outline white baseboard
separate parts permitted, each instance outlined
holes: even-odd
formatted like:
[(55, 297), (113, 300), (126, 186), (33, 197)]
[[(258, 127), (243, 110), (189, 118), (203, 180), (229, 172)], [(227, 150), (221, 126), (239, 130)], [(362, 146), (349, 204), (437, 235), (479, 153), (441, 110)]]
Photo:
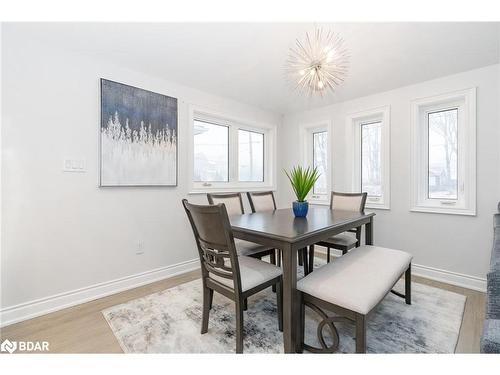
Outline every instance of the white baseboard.
[[(486, 292), (486, 278), (482, 278), (474, 276), (458, 273), (451, 271), (435, 268), (418, 264), (412, 264), (412, 274), (418, 276), (437, 281), (465, 288), (482, 292)], [(320, 248), (314, 251), (321, 253), (326, 254), (326, 250)], [(332, 256), (338, 255), (336, 251), (332, 249)]]
[(111, 295), (120, 292), (147, 284), (194, 270), (199, 268), (199, 259), (191, 260), (129, 276), (97, 284), (71, 291), (31, 301), (17, 305), (4, 308), (0, 310), (0, 327), (2, 327), (33, 318), (93, 300)]
[[(0, 310), (0, 327), (2, 327), (87, 302), (147, 284), (194, 270), (199, 268), (199, 258), (152, 270), (118, 279), (63, 293), (5, 308)], [(417, 264), (412, 264), (412, 274), (433, 280), (482, 292), (486, 292), (486, 279)], [(321, 249), (317, 249), (318, 252), (327, 253)]]
[(457, 286), (486, 293), (486, 278), (482, 278), (474, 276), (462, 274), (450, 271), (435, 268), (417, 264), (412, 264), (412, 274), (418, 276), (437, 281)]

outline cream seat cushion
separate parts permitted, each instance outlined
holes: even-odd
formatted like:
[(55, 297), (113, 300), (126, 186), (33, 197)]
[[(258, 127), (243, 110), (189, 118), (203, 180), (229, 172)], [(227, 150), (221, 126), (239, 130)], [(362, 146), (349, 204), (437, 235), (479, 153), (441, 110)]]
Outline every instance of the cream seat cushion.
[(311, 273), (297, 283), (297, 289), (310, 295), (330, 303), (337, 305), (364, 315), (368, 314), (385, 296), (391, 289), (408, 267), (412, 259), (411, 255), (402, 251), (373, 246), (362, 246), (352, 250), (345, 255)]
[(251, 242), (239, 239), (235, 239), (235, 245), (237, 252), (239, 256), (248, 256), (263, 252), (264, 251), (271, 250), (270, 246), (261, 245)]
[[(279, 276), (282, 274), (281, 268), (257, 259), (244, 256), (239, 256), (238, 259), (240, 271), (241, 279), (242, 291), (247, 291), (270, 280)], [(216, 275), (210, 274), (210, 278), (211, 278), (230, 288), (234, 288), (234, 284), (233, 280), (220, 277)]]
[(344, 233), (332, 237), (326, 240), (321, 242), (327, 243), (331, 243), (333, 245), (338, 245), (348, 247), (352, 247), (356, 245), (357, 241), (355, 235), (347, 234), (348, 233)]

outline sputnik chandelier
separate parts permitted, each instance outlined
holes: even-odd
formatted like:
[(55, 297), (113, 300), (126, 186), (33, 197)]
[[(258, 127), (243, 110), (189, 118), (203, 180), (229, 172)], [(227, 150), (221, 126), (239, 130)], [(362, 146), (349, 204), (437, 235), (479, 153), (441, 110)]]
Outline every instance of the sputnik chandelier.
[(324, 32), (322, 28), (316, 28), (313, 34), (306, 33), (305, 40), (296, 40), (295, 47), (291, 48), (287, 62), (287, 75), (290, 82), (297, 90), (310, 96), (317, 94), (324, 95), (326, 91), (334, 91), (335, 87), (341, 84), (344, 80), (347, 73), (349, 57), (342, 38), (337, 34), (330, 30)]

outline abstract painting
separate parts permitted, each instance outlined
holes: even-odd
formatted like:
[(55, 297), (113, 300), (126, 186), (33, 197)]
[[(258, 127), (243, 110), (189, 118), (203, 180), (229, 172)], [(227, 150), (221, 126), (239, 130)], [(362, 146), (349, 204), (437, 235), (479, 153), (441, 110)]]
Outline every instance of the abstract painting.
[(100, 138), (100, 186), (177, 186), (177, 148), (178, 124), (177, 114), (178, 110), (177, 99), (167, 96), (101, 78), (101, 115)]

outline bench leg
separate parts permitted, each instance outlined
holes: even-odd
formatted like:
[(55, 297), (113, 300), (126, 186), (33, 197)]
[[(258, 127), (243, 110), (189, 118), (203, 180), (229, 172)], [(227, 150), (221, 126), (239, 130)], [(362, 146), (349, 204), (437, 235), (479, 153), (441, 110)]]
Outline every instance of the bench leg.
[(405, 273), (405, 300), (406, 304), (411, 305), (411, 262)]
[(356, 353), (366, 353), (366, 323), (365, 316), (361, 314), (356, 314)]

